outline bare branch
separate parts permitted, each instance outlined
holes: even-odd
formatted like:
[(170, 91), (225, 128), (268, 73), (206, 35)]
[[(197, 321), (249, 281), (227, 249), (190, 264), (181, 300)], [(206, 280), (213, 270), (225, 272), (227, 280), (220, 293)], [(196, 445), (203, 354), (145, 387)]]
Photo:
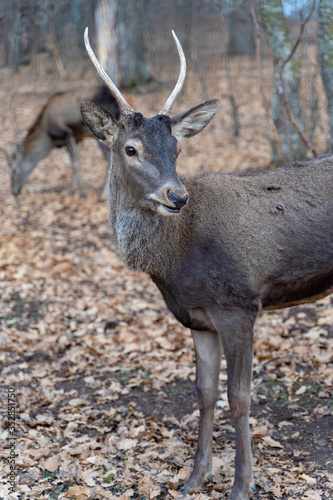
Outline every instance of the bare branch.
[(314, 10), (316, 4), (316, 0), (314, 0), (312, 7), (308, 16), (302, 23), (300, 29), (297, 39), (290, 53), (287, 58), (279, 63), (278, 68), (279, 81), (278, 84), (278, 92), (279, 98), (282, 104), (286, 111), (288, 117), (304, 144), (310, 149), (314, 157), (318, 156), (316, 150), (311, 141), (307, 139), (302, 131), (295, 118), (289, 106), (285, 95), (283, 73), (284, 69), (293, 56), (295, 52), (301, 41), (304, 30), (306, 25), (310, 19)]
[(286, 99), (283, 84), (283, 78), (282, 69), (283, 68), (279, 67), (279, 81), (278, 92), (280, 100), (285, 109), (289, 119), (292, 124), (297, 132), (299, 136), (304, 143), (312, 152), (314, 157), (317, 157), (318, 155), (315, 148), (310, 140), (306, 139), (306, 138), (296, 120), (290, 108)]
[(302, 22), (298, 36), (294, 45), (290, 53), (286, 59), (282, 62), (282, 69), (286, 66), (293, 56), (299, 45), (301, 41), (306, 24), (308, 23), (313, 13), (316, 4), (316, 0), (314, 0), (309, 14), (307, 18)]

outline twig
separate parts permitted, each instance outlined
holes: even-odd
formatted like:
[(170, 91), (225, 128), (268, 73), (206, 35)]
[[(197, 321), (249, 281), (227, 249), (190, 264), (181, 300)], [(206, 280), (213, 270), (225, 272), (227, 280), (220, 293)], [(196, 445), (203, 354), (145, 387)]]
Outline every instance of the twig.
[(231, 107), (232, 109), (234, 128), (234, 136), (237, 137), (239, 136), (240, 127), (238, 117), (238, 111), (237, 104), (234, 98), (232, 90), (231, 78), (230, 59), (231, 58), (227, 58), (226, 61), (227, 80), (228, 88), (228, 95), (230, 102)]
[(270, 105), (265, 93), (264, 86), (264, 82), (262, 66), (261, 53), (261, 45), (260, 26), (255, 8), (253, 4), (253, 0), (250, 0), (250, 6), (252, 18), (254, 23), (256, 38), (256, 57), (257, 67), (259, 78), (259, 82), (263, 105), (265, 110), (266, 116), (268, 122), (277, 145), (282, 162), (285, 163), (286, 161), (285, 157), (278, 132), (271, 115), (270, 109)]
[(316, 150), (311, 141), (306, 138), (296, 120), (288, 104), (287, 100), (285, 96), (284, 85), (283, 72), (286, 65), (290, 61), (301, 41), (305, 26), (311, 18), (314, 8), (316, 4), (316, 0), (314, 0), (312, 7), (308, 16), (302, 23), (300, 29), (297, 39), (290, 53), (286, 59), (279, 64), (278, 69), (279, 81), (278, 88), (278, 92), (279, 98), (282, 104), (286, 111), (288, 117), (302, 141), (311, 151), (314, 157), (318, 156)]
[(285, 65), (290, 61), (298, 47), (301, 41), (306, 24), (308, 23), (313, 13), (316, 4), (316, 0), (314, 0), (309, 14), (307, 18), (302, 22), (298, 36), (294, 45), (288, 57), (283, 61), (282, 65), (283, 69)]
[(238, 137), (240, 128), (239, 125), (238, 112), (238, 108), (235, 100), (232, 93), (230, 93), (229, 96), (230, 103), (232, 108), (234, 125), (234, 133), (235, 137)]

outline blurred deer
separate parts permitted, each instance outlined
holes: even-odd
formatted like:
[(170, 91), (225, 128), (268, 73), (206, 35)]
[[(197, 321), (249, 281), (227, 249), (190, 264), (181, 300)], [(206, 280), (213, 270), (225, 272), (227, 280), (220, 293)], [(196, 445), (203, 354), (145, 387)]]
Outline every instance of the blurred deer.
[[(31, 172), (41, 159), (45, 158), (53, 148), (66, 147), (71, 159), (72, 169), (71, 194), (78, 190), (82, 198), (84, 194), (83, 186), (79, 168), (77, 153), (77, 144), (87, 137), (92, 137), (88, 128), (82, 120), (80, 109), (81, 102), (88, 99), (102, 106), (115, 116), (119, 118), (119, 108), (115, 99), (106, 86), (95, 86), (88, 88), (83, 88), (54, 95), (50, 97), (28, 131), (23, 141), (17, 145), (14, 152), (9, 158), (9, 162), (11, 170), (11, 190), (14, 195), (19, 195)], [(109, 165), (110, 162), (110, 151), (102, 142), (98, 141), (100, 147)], [(107, 175), (99, 197), (99, 201), (106, 199), (107, 191)]]
[(315, 300), (333, 292), (333, 156), (325, 156), (303, 163), (295, 163), (272, 171), (244, 176), (233, 174), (207, 172), (193, 177), (180, 179), (176, 172), (179, 140), (196, 135), (209, 123), (220, 106), (216, 99), (171, 116), (172, 106), (184, 83), (186, 68), (185, 58), (179, 41), (174, 34), (181, 62), (180, 76), (175, 88), (159, 113), (151, 118), (146, 118), (131, 107), (101, 67), (90, 46), (86, 30), (85, 43), (92, 62), (117, 100), (121, 111), (120, 121), (94, 103), (84, 102), (81, 106), (83, 118), (94, 134), (112, 150), (110, 173), (109, 217), (116, 246), (120, 255), (129, 268), (148, 273), (160, 290), (169, 308), (180, 322), (191, 329), (196, 353), (196, 386), (200, 411), (198, 446), (192, 473), (182, 489), (184, 493), (201, 488), (211, 479), (213, 418), (217, 398), (221, 353), (223, 348), (227, 363), (229, 404), (236, 430), (236, 456), (235, 477), (230, 500), (248, 500), (251, 491), (255, 490), (253, 475), (249, 420), (254, 321), (261, 310), (281, 308)]

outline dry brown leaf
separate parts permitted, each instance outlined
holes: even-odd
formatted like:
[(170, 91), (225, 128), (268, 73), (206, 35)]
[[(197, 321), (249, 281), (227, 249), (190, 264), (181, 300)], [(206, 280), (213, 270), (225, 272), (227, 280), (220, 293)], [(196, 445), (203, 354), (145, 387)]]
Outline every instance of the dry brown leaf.
[(325, 498), (322, 491), (310, 490), (304, 492), (303, 495), (304, 500), (322, 500)]
[(283, 448), (283, 445), (279, 442), (273, 439), (269, 436), (264, 436), (263, 438), (262, 436), (262, 441), (263, 441), (268, 445), (272, 447), (281, 448)]
[(299, 475), (298, 478), (302, 479), (308, 483), (309, 484), (313, 485), (317, 484), (317, 480), (314, 478), (308, 475), (308, 474), (303, 473)]
[(157, 497), (161, 492), (161, 488), (148, 476), (143, 476), (139, 483), (138, 487), (139, 491), (142, 495), (145, 495), (147, 499), (153, 499)]
[(295, 393), (296, 397), (297, 396), (304, 394), (307, 390), (307, 387), (305, 386), (301, 386)]
[(50, 472), (53, 472), (57, 470), (60, 464), (60, 460), (58, 455), (53, 455), (55, 456), (49, 457), (46, 461), (45, 459), (44, 463), (40, 466), (44, 469)]
[(86, 399), (80, 398), (75, 398), (71, 400), (67, 403), (71, 406), (79, 406), (86, 405), (88, 403)]
[(254, 437), (258, 437), (261, 438), (270, 434), (270, 431), (267, 425), (265, 424), (254, 427), (251, 431), (251, 435)]
[(88, 486), (92, 487), (96, 486), (96, 483), (95, 478), (98, 472), (86, 470), (88, 471), (82, 471), (82, 477), (84, 481), (87, 485)]
[(172, 489), (174, 490), (177, 489), (180, 483), (185, 482), (186, 479), (188, 474), (186, 467), (182, 467), (178, 472), (172, 479), (168, 480), (168, 486)]
[(129, 450), (133, 448), (137, 445), (138, 441), (139, 440), (135, 439), (126, 438), (121, 440), (116, 443), (116, 446), (119, 450), (124, 451)]
[(69, 490), (65, 493), (64, 498), (75, 498), (75, 500), (87, 500), (91, 498), (90, 490), (84, 486), (75, 485), (67, 489)]

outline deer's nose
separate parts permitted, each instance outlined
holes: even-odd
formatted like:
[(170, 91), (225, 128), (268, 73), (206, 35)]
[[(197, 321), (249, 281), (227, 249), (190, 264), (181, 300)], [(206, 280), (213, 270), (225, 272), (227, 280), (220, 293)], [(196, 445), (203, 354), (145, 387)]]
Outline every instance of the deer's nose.
[(188, 198), (188, 194), (182, 197), (177, 194), (173, 192), (169, 191), (167, 194), (167, 196), (170, 202), (178, 209), (180, 209), (187, 204)]

